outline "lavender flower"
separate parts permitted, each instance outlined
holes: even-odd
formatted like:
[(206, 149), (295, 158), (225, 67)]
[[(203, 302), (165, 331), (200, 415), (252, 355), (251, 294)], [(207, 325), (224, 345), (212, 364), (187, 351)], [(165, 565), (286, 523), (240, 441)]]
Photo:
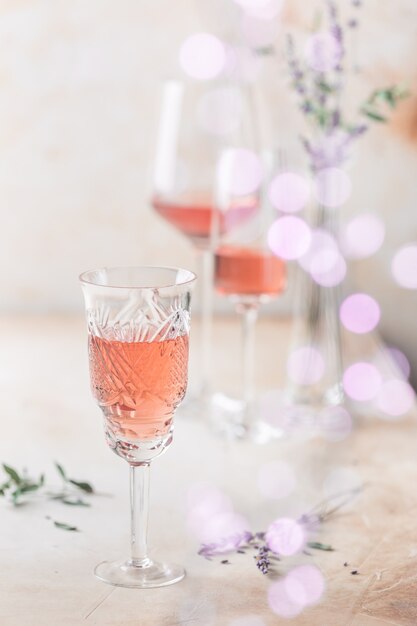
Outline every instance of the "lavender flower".
[(229, 552), (237, 551), (242, 546), (253, 540), (254, 536), (249, 532), (239, 533), (223, 538), (217, 542), (215, 542), (208, 544), (202, 544), (198, 554), (208, 559)]
[[(198, 554), (208, 559), (228, 553), (246, 554), (249, 550), (256, 551), (253, 556), (257, 569), (264, 575), (271, 573), (272, 567), (275, 563), (280, 561), (282, 556), (268, 544), (267, 537), (268, 533), (263, 531), (254, 533), (247, 531), (238, 533), (210, 544), (202, 544)], [(323, 523), (327, 521), (361, 491), (358, 487), (335, 495), (320, 502), (309, 512), (303, 515), (297, 520), (297, 524), (302, 525), (305, 531), (305, 535), (310, 536), (315, 534)], [(331, 545), (312, 540), (306, 542), (305, 546), (310, 549), (330, 552), (334, 550)], [(229, 560), (223, 558), (219, 563), (230, 564)]]
[[(334, 63), (330, 55), (330, 63), (316, 62), (305, 63), (301, 61), (296, 54), (293, 38), (289, 36), (287, 40), (287, 54), (289, 73), (292, 80), (292, 87), (299, 99), (299, 108), (313, 127), (311, 137), (303, 137), (302, 142), (309, 157), (312, 170), (316, 172), (324, 168), (340, 166), (348, 159), (354, 142), (368, 130), (368, 125), (356, 120), (347, 120), (342, 107), (345, 83), (344, 60), (346, 55), (344, 30), (340, 22), (338, 3), (334, 0), (325, 0), (329, 24), (328, 31), (334, 41), (334, 50), (330, 44), (330, 52), (334, 57)], [(409, 95), (406, 91), (396, 86), (375, 90), (359, 109), (357, 115), (362, 116), (374, 122), (386, 122), (387, 118), (382, 107), (394, 109), (399, 101)], [(359, 20), (355, 17), (346, 22), (349, 28), (357, 28)], [(351, 0), (351, 5), (356, 8), (362, 7), (362, 0)], [(316, 39), (319, 43), (328, 40), (325, 33), (322, 39)]]
[(270, 563), (269, 554), (269, 550), (265, 545), (259, 548), (258, 554), (259, 555), (255, 556), (256, 561), (256, 565), (263, 575), (267, 574), (269, 570)]

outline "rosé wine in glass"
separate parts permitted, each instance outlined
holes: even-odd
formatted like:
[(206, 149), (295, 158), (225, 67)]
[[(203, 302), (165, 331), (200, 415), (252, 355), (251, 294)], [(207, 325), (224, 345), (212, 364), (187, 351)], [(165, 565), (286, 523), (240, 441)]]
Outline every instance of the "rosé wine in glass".
[(276, 297), (286, 288), (286, 268), (284, 263), (270, 252), (260, 249), (250, 248), (228, 245), (224, 245), (217, 249), (215, 256), (215, 287), (220, 294), (230, 296), (252, 296), (264, 299)]
[(181, 581), (186, 573), (181, 566), (155, 561), (148, 556), (147, 537), (149, 502), (149, 471), (151, 461), (163, 453), (172, 442), (174, 413), (184, 396), (187, 384), (191, 294), (196, 278), (192, 272), (172, 267), (144, 267), (104, 268), (83, 273), (80, 277), (85, 303), (88, 331), (88, 346), (91, 390), (94, 398), (102, 411), (106, 441), (109, 447), (129, 464), (130, 480), (130, 495), (131, 549), (129, 558), (116, 561), (104, 561), (95, 568), (95, 575), (104, 582), (121, 587), (146, 588), (166, 586)]
[(187, 384), (188, 336), (183, 334), (176, 338), (150, 342), (143, 341), (135, 342), (125, 342), (105, 339), (89, 334), (89, 350), (90, 372), (92, 392), (103, 412), (113, 433), (122, 437), (146, 439), (164, 436), (170, 430), (174, 411), (182, 400), (185, 394)]
[(157, 213), (197, 244), (208, 245), (211, 236), (213, 225), (213, 221), (217, 216), (219, 220), (219, 228), (221, 235), (229, 231), (247, 219), (256, 208), (256, 198), (249, 196), (241, 199), (239, 203), (232, 204), (227, 211), (217, 212), (217, 215), (209, 194), (199, 194), (187, 194), (174, 199), (167, 199), (162, 197), (154, 196), (152, 200), (152, 204)]

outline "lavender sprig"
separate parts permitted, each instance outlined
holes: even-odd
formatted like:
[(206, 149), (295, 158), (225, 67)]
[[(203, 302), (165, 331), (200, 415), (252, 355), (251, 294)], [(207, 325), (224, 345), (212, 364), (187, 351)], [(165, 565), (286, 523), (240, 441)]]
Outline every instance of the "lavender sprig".
[(269, 556), (271, 551), (265, 544), (259, 548), (258, 553), (255, 557), (257, 567), (263, 575), (268, 574), (270, 565), (270, 560)]
[[(202, 545), (197, 553), (210, 561), (213, 557), (234, 553), (239, 554), (247, 554), (247, 552), (254, 552), (253, 556), (257, 569), (264, 575), (274, 573), (273, 566), (281, 560), (282, 556), (272, 550), (267, 541), (267, 533), (263, 531), (254, 533), (248, 531), (241, 533), (236, 533), (217, 542)], [(319, 530), (321, 524), (327, 521), (361, 492), (362, 488), (358, 488), (343, 491), (320, 502), (311, 510), (298, 518), (297, 522), (304, 527), (306, 534), (313, 535)], [(331, 552), (335, 549), (329, 544), (313, 540), (306, 542), (305, 548), (327, 552)], [(221, 564), (230, 564), (229, 559), (222, 558)]]
[[(324, 0), (327, 10), (328, 27), (327, 32), (334, 38), (336, 58), (333, 67), (325, 71), (301, 61), (296, 52), (293, 37), (287, 36), (287, 60), (292, 89), (294, 90), (299, 100), (299, 107), (312, 129), (311, 136), (301, 136), (302, 143), (308, 155), (313, 173), (327, 167), (338, 166), (347, 160), (352, 146), (358, 138), (366, 133), (371, 122), (384, 123), (388, 121), (387, 111), (395, 109), (398, 103), (409, 95), (408, 91), (398, 86), (387, 87), (374, 90), (363, 104), (359, 106), (353, 119), (348, 119), (341, 107), (345, 86), (345, 72), (344, 68), (346, 53), (344, 26), (341, 21), (337, 0)], [(358, 27), (359, 21), (356, 14), (348, 19), (346, 27), (353, 29)], [(356, 12), (363, 5), (362, 0), (351, 0), (351, 5)]]

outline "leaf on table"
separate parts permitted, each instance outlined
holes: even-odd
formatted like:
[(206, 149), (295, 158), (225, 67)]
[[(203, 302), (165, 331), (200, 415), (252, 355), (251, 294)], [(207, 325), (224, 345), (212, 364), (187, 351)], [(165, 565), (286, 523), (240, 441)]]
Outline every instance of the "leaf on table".
[(324, 544), (320, 542), (316, 542), (312, 541), (314, 542), (308, 542), (307, 545), (312, 549), (326, 551), (334, 551), (334, 549), (331, 545), (327, 544)]
[(76, 526), (54, 520), (53, 519), (54, 526), (60, 529), (62, 529), (68, 531), (74, 531), (78, 532), (79, 530)]
[(19, 488), (20, 493), (26, 493), (35, 491), (39, 489), (42, 485), (39, 483), (23, 483)]
[(8, 465), (3, 463), (2, 466), (5, 472), (10, 476), (11, 480), (17, 484), (20, 484), (22, 481), (22, 479), (18, 473), (15, 469)]
[(67, 482), (68, 480), (66, 473), (62, 466), (59, 463), (55, 462), (55, 466), (58, 472), (64, 481)]
[(381, 123), (385, 123), (387, 122), (387, 118), (376, 111), (371, 110), (364, 107), (361, 111), (363, 115), (373, 120)]
[(68, 482), (69, 482), (83, 491), (90, 494), (94, 492), (94, 490), (91, 484), (87, 482), (83, 481), (77, 481), (73, 479), (69, 479)]
[(5, 491), (10, 487), (11, 483), (11, 481), (9, 480), (0, 485), (0, 495), (4, 496), (5, 495)]
[(61, 498), (62, 503), (72, 506), (82, 506), (87, 507), (91, 506), (89, 503), (79, 498), (75, 499), (67, 498), (68, 497), (65, 497)]

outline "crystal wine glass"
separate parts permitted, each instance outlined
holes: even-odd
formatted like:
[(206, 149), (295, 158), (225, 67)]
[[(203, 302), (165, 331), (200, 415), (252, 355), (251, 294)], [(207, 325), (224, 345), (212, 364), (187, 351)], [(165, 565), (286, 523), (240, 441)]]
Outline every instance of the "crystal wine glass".
[(147, 552), (149, 473), (151, 460), (163, 453), (172, 442), (174, 412), (185, 395), (187, 383), (189, 326), (190, 322), (190, 296), (196, 276), (188, 270), (159, 267), (128, 267), (103, 269), (83, 273), (80, 278), (85, 301), (88, 329), (88, 346), (91, 386), (92, 394), (103, 412), (106, 442), (113, 451), (128, 462), (130, 467), (131, 551), (130, 559), (113, 562), (102, 562), (95, 569), (96, 576), (103, 581), (116, 586), (144, 588), (165, 586), (181, 580), (184, 576), (183, 567), (152, 561)]
[(257, 194), (258, 202), (252, 209), (250, 218), (226, 234), (220, 232), (216, 242), (214, 280), (216, 291), (233, 302), (236, 310), (242, 320), (242, 366), (241, 397), (235, 403), (223, 394), (218, 394), (216, 400), (217, 410), (213, 414), (217, 425), (232, 438), (240, 438), (248, 436), (261, 440), (267, 437), (265, 425), (262, 429), (260, 421), (256, 419), (254, 375), (255, 359), (255, 327), (260, 307), (278, 297), (286, 287), (286, 264), (271, 252), (268, 243), (268, 231), (276, 216), (265, 193), (267, 175), (273, 155), (264, 155), (262, 159), (253, 150), (232, 147), (223, 151), (218, 163), (217, 176), (217, 199), (219, 211), (227, 213), (229, 205), (243, 203), (249, 192)]
[[(247, 111), (246, 100), (239, 85), (228, 82), (215, 81), (208, 84), (200, 81), (171, 79), (166, 81), (163, 86), (153, 172), (152, 205), (157, 213), (190, 239), (197, 253), (200, 266), (201, 312), (202, 334), (199, 374), (201, 378), (199, 397), (208, 400), (210, 396), (211, 336), (213, 294), (213, 255), (211, 242), (216, 210), (214, 197), (216, 165), (220, 149), (235, 131)], [(230, 207), (228, 213), (221, 212), (219, 227), (222, 232), (226, 232), (237, 222), (245, 218), (250, 206), (238, 204)]]

